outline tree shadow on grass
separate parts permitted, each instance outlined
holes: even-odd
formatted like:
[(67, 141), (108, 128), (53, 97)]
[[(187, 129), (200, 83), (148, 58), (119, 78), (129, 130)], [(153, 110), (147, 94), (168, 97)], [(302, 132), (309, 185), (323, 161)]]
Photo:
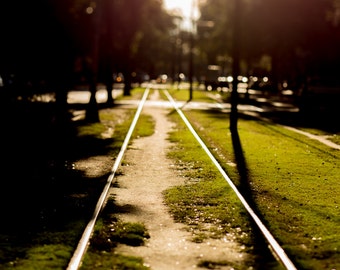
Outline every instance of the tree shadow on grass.
[[(235, 159), (239, 175), (239, 182), (238, 189), (249, 205), (253, 210), (259, 217), (261, 220), (260, 212), (257, 207), (254, 201), (251, 186), (250, 184), (251, 180), (248, 174), (248, 168), (246, 160), (243, 151), (241, 142), (237, 128), (231, 131), (232, 143), (234, 151)], [(268, 244), (264, 238), (260, 230), (250, 215), (249, 219), (252, 225), (254, 238), (253, 239), (254, 254), (256, 255), (256, 264), (255, 269), (272, 269), (278, 266), (279, 263), (268, 248)], [(216, 108), (205, 111), (208, 113), (214, 118), (227, 119), (226, 114), (222, 113), (220, 109)], [(173, 110), (168, 114), (174, 114), (177, 110)], [(182, 108), (185, 106), (183, 104)]]
[[(241, 194), (259, 218), (262, 219), (260, 212), (257, 207), (253, 199), (252, 191), (250, 181), (251, 183), (248, 173), (248, 169), (245, 157), (243, 151), (241, 142), (237, 128), (235, 129), (231, 129), (231, 134), (234, 153), (240, 180), (239, 184), (238, 189)], [(255, 253), (257, 257), (256, 262), (256, 269), (269, 269), (274, 265), (278, 263), (275, 258), (271, 252), (268, 248), (268, 243), (264, 238), (261, 231), (257, 226), (254, 220), (250, 219), (252, 225), (254, 236), (253, 242)]]

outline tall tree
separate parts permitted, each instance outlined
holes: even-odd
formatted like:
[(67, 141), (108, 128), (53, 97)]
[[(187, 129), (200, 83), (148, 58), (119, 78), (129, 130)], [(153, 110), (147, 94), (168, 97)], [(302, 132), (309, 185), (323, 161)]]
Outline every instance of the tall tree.
[[(196, 44), (200, 53), (200, 58), (204, 61), (206, 65), (211, 64), (224, 64), (220, 62), (231, 57), (232, 45), (232, 29), (233, 1), (230, 2), (221, 0), (205, 0), (199, 6), (201, 15), (197, 23), (197, 38), (198, 40)], [(213, 23), (209, 27), (209, 22)]]
[[(115, 29), (105, 37), (105, 43), (112, 43), (112, 54), (115, 64), (115, 68), (123, 72), (125, 81), (124, 95), (130, 95), (131, 85), (131, 73), (135, 70), (139, 68), (143, 69), (148, 68), (153, 65), (156, 60), (155, 54), (162, 54), (166, 46), (161, 42), (169, 37), (169, 29), (173, 26), (170, 15), (166, 13), (162, 6), (162, 2), (157, 0), (144, 0), (146, 1), (132, 0), (127, 1), (119, 0), (111, 0), (111, 20), (103, 21), (107, 28)], [(113, 24), (109, 27), (107, 23)], [(110, 1), (106, 0), (107, 4)], [(109, 9), (105, 8), (106, 12)]]
[[(271, 65), (267, 75), (271, 75), (272, 79), (277, 82), (286, 78), (298, 79), (300, 77), (323, 70), (331, 70), (338, 69), (336, 63), (339, 58), (339, 50), (335, 49), (339, 43), (339, 0), (303, 0), (299, 1), (293, 0), (244, 0), (242, 10), (240, 26), (242, 30), (239, 45), (241, 52), (240, 58), (248, 64), (248, 72), (254, 72), (253, 67), (259, 66), (261, 57), (267, 54), (271, 59)], [(215, 22), (214, 28), (198, 27), (199, 40), (199, 48), (202, 54), (206, 56), (207, 63), (217, 62), (216, 57), (222, 54), (230, 56), (231, 48), (231, 38), (233, 1), (215, 0), (204, 0), (201, 6), (201, 22), (211, 20)]]

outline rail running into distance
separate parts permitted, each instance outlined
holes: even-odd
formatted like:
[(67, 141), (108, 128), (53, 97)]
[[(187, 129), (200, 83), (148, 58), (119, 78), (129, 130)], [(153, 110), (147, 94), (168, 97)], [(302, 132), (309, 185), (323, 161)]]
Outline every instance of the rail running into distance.
[[(176, 102), (167, 90), (163, 89), (164, 93), (173, 107), (179, 115), (195, 138), (232, 189), (260, 230), (267, 242), (275, 258), (288, 270), (295, 270), (297, 269), (285, 252), (272, 235), (239, 191), (233, 182), (226, 173), (213, 155), (194, 129)], [(150, 87), (147, 87), (140, 101), (136, 112), (120, 151), (108, 177), (106, 184), (97, 203), (93, 214), (85, 229), (76, 249), (69, 263), (67, 270), (77, 270), (80, 266), (87, 249), (95, 224), (100, 213), (104, 206), (108, 193), (116, 172), (121, 164), (122, 159), (126, 151), (133, 132), (150, 91)]]

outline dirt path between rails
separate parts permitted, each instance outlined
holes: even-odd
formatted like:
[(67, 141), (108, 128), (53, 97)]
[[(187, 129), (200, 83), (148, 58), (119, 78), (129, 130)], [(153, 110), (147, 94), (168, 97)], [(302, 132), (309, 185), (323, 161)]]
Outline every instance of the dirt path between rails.
[[(121, 209), (128, 209), (125, 213), (116, 214), (120, 220), (128, 222), (142, 222), (146, 227), (150, 236), (145, 246), (133, 247), (122, 244), (115, 249), (117, 253), (142, 257), (146, 265), (155, 270), (190, 269), (200, 268), (196, 265), (202, 260), (220, 261), (220, 260), (240, 262), (246, 259), (247, 254), (242, 252), (242, 247), (237, 243), (228, 241), (224, 239), (217, 240), (213, 239), (199, 244), (190, 241), (191, 235), (184, 224), (175, 223), (163, 201), (162, 191), (172, 186), (184, 184), (184, 179), (176, 175), (172, 167), (172, 161), (165, 156), (170, 144), (167, 139), (168, 133), (172, 127), (172, 123), (168, 121), (166, 115), (168, 111), (163, 108), (148, 107), (146, 106), (141, 113), (152, 115), (156, 122), (155, 133), (151, 136), (135, 140), (129, 148), (124, 157), (125, 165), (121, 168), (123, 175), (117, 177), (117, 186), (110, 189), (110, 194), (115, 197), (116, 203)], [(149, 99), (158, 100), (158, 90)], [(233, 269), (226, 266), (218, 269)]]

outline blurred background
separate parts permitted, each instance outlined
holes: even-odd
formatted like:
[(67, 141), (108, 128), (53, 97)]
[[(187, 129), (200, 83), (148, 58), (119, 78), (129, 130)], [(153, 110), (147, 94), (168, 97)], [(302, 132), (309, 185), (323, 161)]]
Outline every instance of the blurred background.
[[(141, 83), (151, 81), (172, 83), (191, 80), (207, 90), (230, 88), (230, 83), (233, 79), (233, 63), (235, 59), (239, 64), (237, 72), (239, 81), (247, 84), (245, 88), (288, 95), (299, 98), (301, 104), (309, 102), (311, 107), (336, 107), (339, 100), (340, 74), (340, 0), (190, 0), (176, 1), (146, 0), (38, 0), (34, 1), (12, 0), (4, 0), (1, 5), (0, 14), (0, 82), (1, 100), (22, 100), (31, 98), (34, 94), (47, 92), (55, 95), (56, 100), (65, 103), (67, 92), (80, 86), (88, 86), (90, 91), (94, 92), (99, 82), (111, 90), (114, 82), (124, 83), (124, 95), (128, 95), (134, 83)], [(317, 105), (320, 100), (319, 93), (326, 102)], [(182, 8), (173, 4), (182, 2)], [(304, 95), (309, 98), (301, 99)]]

